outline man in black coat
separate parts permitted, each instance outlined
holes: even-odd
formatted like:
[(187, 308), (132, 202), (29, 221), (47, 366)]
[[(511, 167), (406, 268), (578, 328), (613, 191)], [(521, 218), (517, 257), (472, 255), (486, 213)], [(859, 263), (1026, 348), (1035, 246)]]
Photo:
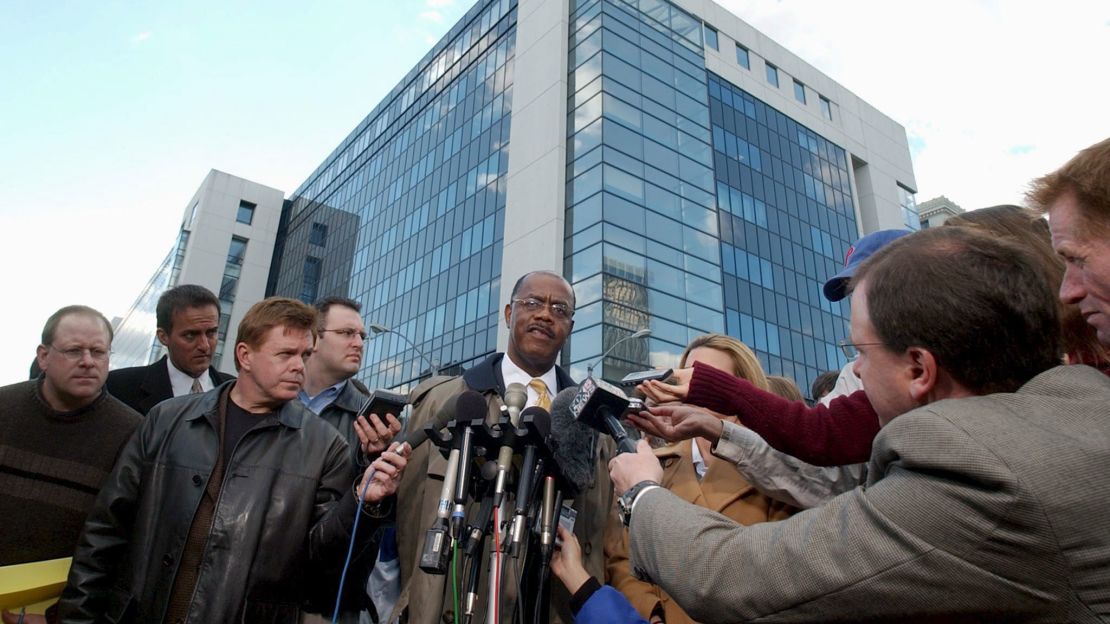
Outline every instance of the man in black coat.
[[(206, 393), (172, 398), (155, 407), (128, 443), (99, 494), (82, 532), (58, 612), (62, 622), (248, 622), (299, 623), (305, 602), (322, 611), (332, 603), (350, 545), (360, 551), (387, 513), (382, 505), (395, 491), (409, 451), (406, 445), (382, 453), (366, 472), (353, 479), (347, 444), (339, 433), (295, 400), (304, 379), (304, 360), (311, 354), (317, 312), (298, 300), (275, 297), (258, 302), (246, 313), (239, 327), (234, 351), (240, 377)], [(360, 513), (364, 518), (355, 535), (354, 524)]]
[(161, 295), (156, 308), (157, 338), (167, 349), (168, 355), (150, 365), (113, 370), (109, 373), (106, 385), (109, 393), (145, 416), (155, 405), (168, 398), (207, 391), (235, 377), (217, 370), (211, 365), (217, 342), (220, 312), (219, 300), (213, 293), (202, 286), (187, 284), (172, 288)]

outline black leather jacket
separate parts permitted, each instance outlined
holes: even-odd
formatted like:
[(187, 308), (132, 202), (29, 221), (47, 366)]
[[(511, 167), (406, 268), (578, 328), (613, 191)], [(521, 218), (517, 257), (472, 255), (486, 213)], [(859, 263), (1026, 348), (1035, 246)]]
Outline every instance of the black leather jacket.
[[(325, 603), (333, 599), (357, 509), (346, 442), (333, 428), (293, 400), (246, 432), (232, 453), (215, 510), (188, 622), (296, 622), (304, 602)], [(163, 619), (184, 543), (218, 453), (218, 397), (234, 380), (204, 394), (173, 398), (156, 406), (125, 447), (88, 517), (77, 548), (58, 612), (63, 622), (158, 622)], [(375, 531), (377, 520), (364, 513), (359, 525), (359, 545)]]

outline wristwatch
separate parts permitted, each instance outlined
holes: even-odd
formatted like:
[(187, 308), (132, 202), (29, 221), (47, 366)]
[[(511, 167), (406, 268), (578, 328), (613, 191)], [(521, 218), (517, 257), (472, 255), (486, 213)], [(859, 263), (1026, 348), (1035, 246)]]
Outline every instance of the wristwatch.
[(618, 498), (618, 512), (622, 523), (625, 527), (629, 526), (632, 510), (635, 503), (639, 496), (649, 489), (660, 487), (660, 484), (652, 480), (645, 480), (636, 484), (630, 488)]

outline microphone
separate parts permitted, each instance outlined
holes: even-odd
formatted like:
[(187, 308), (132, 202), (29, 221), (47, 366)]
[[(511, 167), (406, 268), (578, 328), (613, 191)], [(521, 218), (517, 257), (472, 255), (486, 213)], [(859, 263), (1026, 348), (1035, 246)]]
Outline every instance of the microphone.
[(540, 549), (542, 565), (541, 569), (545, 569), (550, 563), (553, 550), (555, 531), (555, 515), (558, 511), (555, 507), (556, 492), (555, 479), (552, 475), (544, 478), (543, 497), (540, 530)]
[[(420, 568), (430, 574), (445, 574), (448, 567), (450, 539), (457, 537), (457, 532), (448, 533), (448, 520), (453, 491), (458, 477), (464, 436), (454, 435), (452, 439), (453, 444), (449, 454), (435, 520), (432, 527), (427, 530), (419, 564)], [(476, 413), (473, 409), (473, 399), (463, 392), (451, 405), (451, 410), (444, 409), (436, 416), (437, 421), (444, 412), (450, 415), (458, 414), (473, 419)], [(454, 419), (455, 428), (464, 425), (469, 433), (471, 422)], [(484, 417), (484, 401), (479, 394), (472, 392), (481, 401), (483, 410), (476, 415), (480, 419)], [(427, 440), (429, 431), (436, 421), (421, 430)]]
[(597, 432), (589, 426), (577, 420), (571, 409), (579, 390), (578, 386), (570, 386), (557, 393), (551, 403), (551, 430), (549, 447), (555, 464), (555, 471), (559, 477), (561, 489), (568, 498), (573, 498), (593, 484), (596, 470), (596, 459), (595, 455), (597, 436)]
[(451, 533), (456, 539), (461, 532), (465, 516), (465, 505), (468, 498), (473, 448), (473, 426), (482, 424), (488, 411), (486, 401), (479, 392), (467, 391), (459, 395), (457, 402), (455, 425), (456, 429), (461, 428), (461, 432), (457, 431), (455, 435), (462, 438), (457, 444), (460, 451), (458, 471), (453, 499), (455, 506), (450, 518)]
[(448, 402), (443, 405), (429, 422), (417, 429), (409, 429), (402, 432), (393, 439), (400, 444), (407, 443), (413, 449), (419, 447), (435, 432), (442, 430), (448, 422), (454, 419), (456, 411), (456, 402)]
[(527, 402), (527, 392), (526, 387), (522, 384), (514, 382), (507, 385), (503, 400), (509, 412), (510, 419), (515, 427), (517, 423), (519, 415), (524, 408)]
[(511, 427), (503, 433), (504, 437), (497, 456), (497, 474), (494, 489), (494, 505), (500, 507), (504, 497), (508, 475), (511, 465), (514, 452), (514, 433), (512, 429), (517, 426), (520, 413), (527, 401), (527, 393), (523, 384), (515, 383), (508, 384), (504, 397), (504, 401), (508, 411)]
[(613, 437), (618, 449), (617, 453), (635, 452), (635, 445), (629, 437), (616, 416), (629, 409), (631, 404), (627, 396), (618, 388), (604, 381), (588, 377), (579, 387), (578, 391), (569, 408), (575, 419)]
[(531, 506), (533, 477), (537, 464), (537, 451), (546, 449), (551, 427), (551, 417), (547, 411), (539, 407), (529, 407), (520, 414), (520, 425), (515, 434), (516, 440), (524, 445), (520, 473), (517, 485), (509, 555), (517, 558), (525, 529), (527, 509)]

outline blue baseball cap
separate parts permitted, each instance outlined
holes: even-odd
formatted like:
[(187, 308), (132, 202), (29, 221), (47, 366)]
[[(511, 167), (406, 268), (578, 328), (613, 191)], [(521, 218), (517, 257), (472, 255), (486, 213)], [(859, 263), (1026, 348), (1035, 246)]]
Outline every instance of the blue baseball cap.
[(849, 248), (845, 256), (844, 265), (841, 271), (824, 283), (823, 290), (824, 296), (830, 301), (839, 301), (845, 298), (847, 294), (846, 290), (849, 281), (856, 269), (862, 262), (889, 243), (912, 232), (904, 229), (895, 229), (893, 230), (880, 230), (864, 236)]

